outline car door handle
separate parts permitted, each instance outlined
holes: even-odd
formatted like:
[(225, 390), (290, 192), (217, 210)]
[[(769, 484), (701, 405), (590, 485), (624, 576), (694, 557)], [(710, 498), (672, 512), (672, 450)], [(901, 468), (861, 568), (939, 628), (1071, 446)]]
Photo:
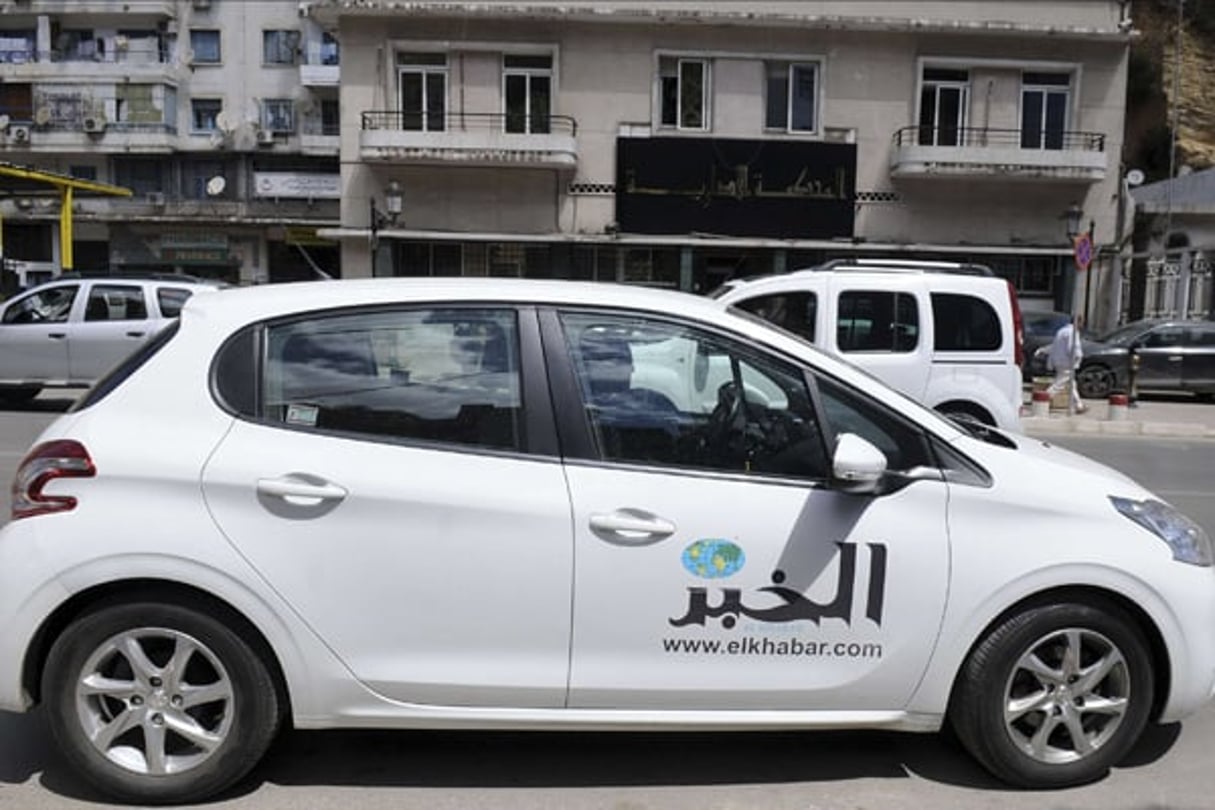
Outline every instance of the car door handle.
[(51, 339), (60, 340), (66, 338), (66, 333), (60, 332), (50, 332), (47, 336)]
[(256, 487), (258, 494), (280, 498), (292, 504), (300, 506), (314, 506), (327, 501), (339, 501), (345, 498), (348, 493), (346, 489), (335, 484), (311, 477), (305, 478), (297, 474), (275, 478), (264, 478), (257, 481)]
[(137, 338), (143, 337), (146, 333), (142, 331), (130, 331), (126, 332), (126, 337)]
[(641, 510), (621, 509), (608, 514), (592, 514), (589, 519), (590, 529), (600, 538), (617, 545), (641, 546), (658, 542), (674, 534), (676, 527), (673, 523)]

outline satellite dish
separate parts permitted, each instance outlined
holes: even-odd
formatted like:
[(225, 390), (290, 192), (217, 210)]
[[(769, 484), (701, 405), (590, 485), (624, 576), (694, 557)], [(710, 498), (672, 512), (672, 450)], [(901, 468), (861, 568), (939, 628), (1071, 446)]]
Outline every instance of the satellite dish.
[(39, 126), (46, 126), (50, 121), (52, 117), (52, 113), (49, 107), (40, 107), (35, 111), (34, 118), (34, 122)]
[(1142, 184), (1145, 180), (1145, 176), (1144, 172), (1138, 169), (1133, 169), (1126, 173), (1125, 179), (1128, 185), (1132, 187), (1136, 187)]
[(10, 116), (6, 114), (0, 114), (0, 131), (6, 131), (10, 123)]
[(218, 175), (210, 178), (206, 184), (206, 192), (208, 196), (215, 197), (221, 195), (224, 191), (226, 187), (226, 181), (224, 177)]
[(225, 136), (220, 132), (216, 131), (209, 134), (209, 142), (212, 148), (222, 148), (225, 142)]
[(229, 115), (225, 111), (221, 111), (216, 115), (215, 122), (217, 127), (225, 134), (229, 134), (234, 130), (236, 126)]

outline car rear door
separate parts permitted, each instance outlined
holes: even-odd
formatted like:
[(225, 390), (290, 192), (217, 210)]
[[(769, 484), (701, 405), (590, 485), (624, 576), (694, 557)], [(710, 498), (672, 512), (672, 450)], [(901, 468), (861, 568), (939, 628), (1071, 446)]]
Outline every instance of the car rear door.
[(853, 276), (846, 272), (830, 274), (822, 343), (828, 350), (865, 369), (885, 383), (922, 402), (927, 392), (933, 353), (933, 328), (930, 304), (920, 278), (891, 274), (874, 277), (869, 275)]
[(139, 282), (105, 282), (93, 281), (85, 289), (85, 303), (81, 316), (70, 325), (69, 344), (70, 378), (75, 381), (87, 383), (97, 379), (131, 353), (155, 332), (155, 322), (150, 319), (145, 285)]
[(569, 502), (539, 356), (534, 315), (502, 306), (459, 307), (439, 304), (321, 313), (270, 325), (233, 342), (216, 373), (239, 382), (261, 368), (257, 392), (229, 406), (240, 415), (202, 472), (202, 489), (215, 519), (227, 538), (364, 684), (386, 698), (420, 704), (558, 708), (566, 701), (573, 555)]
[(1183, 326), (1171, 324), (1163, 324), (1154, 327), (1142, 338), (1136, 350), (1139, 361), (1137, 384), (1140, 388), (1152, 389), (1156, 388), (1175, 390), (1181, 387), (1185, 351), (1186, 331)]
[[(552, 312), (545, 323), (573, 510), (575, 591), (569, 703), (570, 708), (647, 710), (810, 709), (890, 710), (904, 705), (924, 671), (943, 615), (949, 571), (945, 483), (923, 481), (882, 497), (846, 495), (827, 486), (827, 444), (809, 383), (798, 366), (719, 335), (663, 319), (626, 313)], [(916, 432), (870, 403), (862, 404), (842, 387), (825, 380), (819, 391), (829, 421), (879, 440), (895, 465), (920, 463)], [(643, 384), (707, 365), (728, 367), (733, 377), (707, 396), (678, 399)], [(687, 344), (689, 351), (660, 351), (655, 346)], [(612, 341), (625, 344), (624, 350), (603, 350)]]
[(1207, 394), (1215, 394), (1215, 323), (1191, 325), (1187, 330), (1187, 343), (1184, 349), (1183, 370), (1183, 387), (1189, 390)]

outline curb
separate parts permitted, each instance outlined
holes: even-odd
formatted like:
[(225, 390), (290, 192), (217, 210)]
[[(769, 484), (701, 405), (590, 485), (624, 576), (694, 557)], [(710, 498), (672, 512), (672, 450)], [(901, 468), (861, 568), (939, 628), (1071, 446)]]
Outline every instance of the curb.
[(1215, 439), (1215, 428), (1200, 424), (1159, 422), (1142, 422), (1069, 417), (1038, 417), (1026, 416), (1021, 419), (1022, 431), (1028, 435), (1055, 435), (1064, 434), (1087, 435), (1142, 436), (1168, 438), (1192, 438)]

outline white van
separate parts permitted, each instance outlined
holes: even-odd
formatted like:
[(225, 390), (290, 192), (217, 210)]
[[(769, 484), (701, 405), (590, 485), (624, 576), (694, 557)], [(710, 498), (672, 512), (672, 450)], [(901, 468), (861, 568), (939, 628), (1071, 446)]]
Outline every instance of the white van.
[(945, 414), (968, 417), (1008, 430), (1019, 431), (1022, 390), (1022, 331), (1020, 310), (1013, 285), (979, 265), (875, 260), (844, 263), (836, 262), (791, 273), (733, 280), (709, 294), (721, 304), (751, 312), (874, 374), (889, 385)]

